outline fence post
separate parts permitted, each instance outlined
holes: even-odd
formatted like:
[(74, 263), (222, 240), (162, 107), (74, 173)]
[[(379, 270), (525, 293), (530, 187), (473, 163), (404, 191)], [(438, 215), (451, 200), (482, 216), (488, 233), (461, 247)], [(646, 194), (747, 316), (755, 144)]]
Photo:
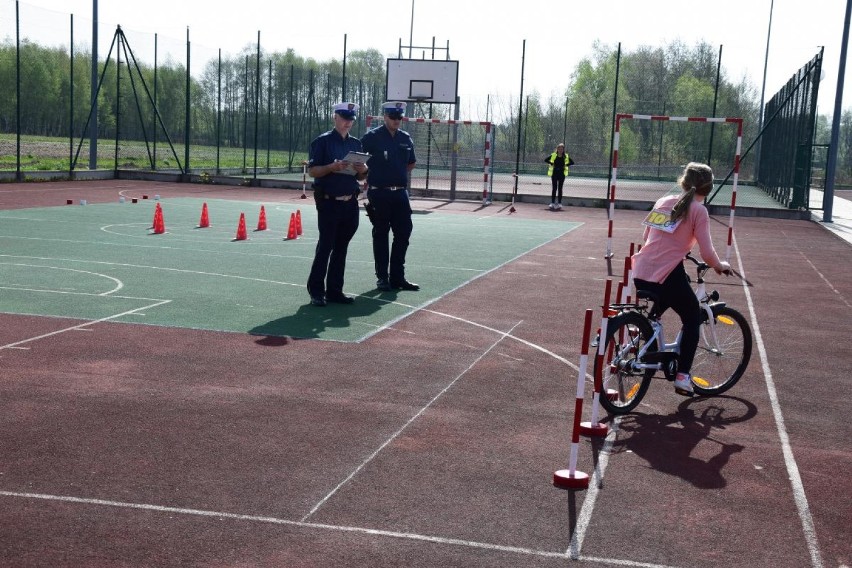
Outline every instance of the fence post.
[(185, 140), (184, 173), (187, 177), (187, 182), (190, 171), (190, 127), (191, 121), (190, 117), (191, 109), (191, 75), (190, 71), (191, 67), (191, 48), (189, 27), (187, 27), (186, 40), (186, 84), (185, 107)]

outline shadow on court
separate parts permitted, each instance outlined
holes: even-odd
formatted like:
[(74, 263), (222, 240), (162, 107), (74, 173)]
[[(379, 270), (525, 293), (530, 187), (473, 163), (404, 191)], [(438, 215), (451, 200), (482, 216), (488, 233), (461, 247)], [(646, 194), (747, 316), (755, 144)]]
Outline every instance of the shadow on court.
[[(252, 328), (248, 333), (253, 336), (263, 336), (294, 339), (316, 339), (322, 337), (324, 332), (330, 329), (342, 329), (351, 327), (353, 318), (368, 316), (374, 314), (380, 310), (384, 302), (363, 295), (356, 298), (354, 304), (344, 305), (330, 303), (324, 307), (319, 307), (308, 304), (300, 306), (295, 313), (277, 318)], [(275, 345), (280, 342), (258, 340), (257, 343), (263, 345)], [(385, 293), (389, 297), (392, 293)]]
[[(666, 474), (679, 477), (699, 489), (718, 489), (727, 486), (724, 470), (733, 454), (743, 451), (746, 447), (738, 443), (729, 443), (713, 436), (729, 424), (749, 421), (758, 414), (757, 406), (743, 399), (721, 396), (712, 398), (687, 400), (680, 404), (673, 414), (642, 413), (635, 412), (621, 418), (618, 425), (619, 437), (613, 447), (613, 453), (631, 452), (647, 462), (649, 467)], [(699, 445), (709, 441), (701, 451), (696, 451)]]

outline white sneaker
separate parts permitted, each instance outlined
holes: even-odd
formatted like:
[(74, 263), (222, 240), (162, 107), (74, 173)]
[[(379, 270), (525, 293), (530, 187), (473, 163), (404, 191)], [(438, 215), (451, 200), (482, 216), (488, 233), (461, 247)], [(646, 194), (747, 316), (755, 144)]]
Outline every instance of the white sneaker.
[(561, 203), (557, 203), (556, 205), (556, 209), (558, 210), (562, 210), (563, 207)]
[(556, 205), (555, 203), (551, 203), (549, 206), (550, 211), (551, 210), (555, 210), (556, 209)]
[(674, 382), (674, 386), (676, 393), (686, 396), (693, 396), (693, 387), (691, 378), (689, 374), (678, 373)]

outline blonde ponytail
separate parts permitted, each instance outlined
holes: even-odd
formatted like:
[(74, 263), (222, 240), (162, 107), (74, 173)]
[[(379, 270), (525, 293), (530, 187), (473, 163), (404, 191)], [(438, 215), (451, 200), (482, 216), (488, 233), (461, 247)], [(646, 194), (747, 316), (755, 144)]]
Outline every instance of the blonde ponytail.
[(713, 185), (713, 173), (711, 168), (706, 164), (694, 162), (690, 162), (685, 168), (678, 181), (684, 193), (675, 204), (672, 210), (671, 219), (674, 222), (687, 216), (691, 205), (694, 200), (696, 193), (705, 197), (709, 193)]
[(672, 209), (671, 217), (671, 221), (674, 222), (687, 216), (691, 205), (694, 199), (696, 188), (693, 186), (681, 196)]

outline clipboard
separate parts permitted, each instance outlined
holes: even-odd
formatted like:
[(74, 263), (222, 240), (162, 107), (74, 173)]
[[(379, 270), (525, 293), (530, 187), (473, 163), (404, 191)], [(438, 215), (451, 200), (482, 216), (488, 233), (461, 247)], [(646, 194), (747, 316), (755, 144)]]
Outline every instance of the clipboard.
[(345, 162), (347, 164), (347, 168), (336, 173), (339, 173), (353, 176), (357, 173), (354, 168), (354, 163), (366, 163), (372, 154), (359, 152), (350, 151), (341, 161)]

